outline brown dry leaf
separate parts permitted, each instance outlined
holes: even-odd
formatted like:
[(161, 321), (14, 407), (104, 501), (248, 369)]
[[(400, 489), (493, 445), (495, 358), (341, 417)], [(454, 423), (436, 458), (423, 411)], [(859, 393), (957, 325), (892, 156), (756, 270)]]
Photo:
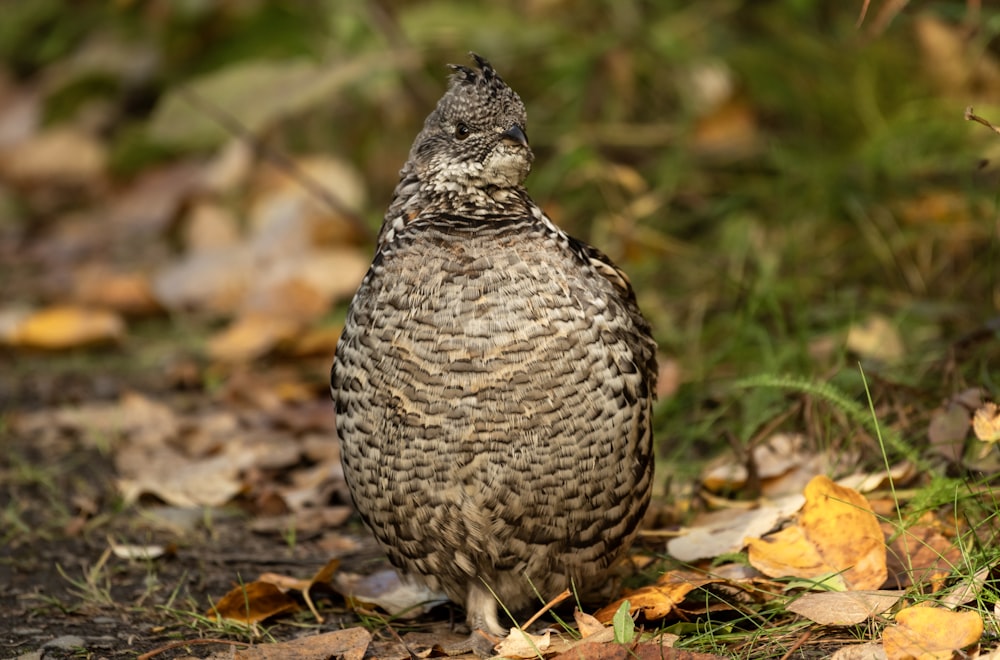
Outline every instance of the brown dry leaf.
[(883, 634), (883, 646), (889, 660), (951, 658), (954, 652), (972, 645), (979, 641), (983, 633), (984, 625), (980, 615), (974, 611), (958, 612), (931, 606), (913, 606), (900, 611), (895, 617), (896, 625), (886, 628)]
[(264, 644), (249, 648), (226, 652), (212, 656), (212, 660), (218, 656), (218, 660), (318, 660), (326, 660), (333, 658), (344, 660), (363, 660), (371, 642), (371, 633), (364, 628), (355, 627), (346, 629), (306, 636), (283, 642)]
[(510, 630), (508, 636), (500, 641), (495, 648), (497, 654), (506, 658), (534, 658), (548, 650), (551, 643), (551, 633), (547, 631), (541, 635), (533, 635), (515, 627)]
[(805, 489), (806, 502), (799, 517), (799, 523), (763, 539), (749, 539), (749, 563), (764, 574), (773, 577), (791, 576), (812, 579), (823, 579), (827, 585), (842, 590), (876, 590), (887, 580), (886, 551), (883, 534), (867, 500), (856, 491), (839, 486), (826, 476), (816, 476)]
[(692, 142), (694, 147), (699, 153), (715, 157), (736, 158), (744, 157), (754, 151), (759, 143), (759, 132), (756, 117), (752, 107), (744, 98), (731, 98), (718, 106), (710, 113), (699, 118), (695, 124)]
[[(803, 434), (778, 433), (752, 447), (750, 456), (760, 483), (761, 494), (773, 499), (792, 494), (799, 494), (816, 474), (841, 473), (856, 465), (857, 459), (853, 452), (841, 450), (835, 451), (831, 450), (817, 453)], [(749, 476), (748, 467), (727, 456), (717, 462), (703, 474), (702, 483), (706, 489), (715, 492), (738, 490), (745, 486)]]
[(190, 310), (201, 310), (216, 314), (230, 314), (238, 309), (255, 274), (253, 255), (241, 245), (236, 247), (195, 252), (166, 267), (155, 275), (153, 282), (154, 291), (159, 302), (168, 309), (177, 311)]
[(933, 414), (928, 429), (928, 436), (932, 450), (937, 454), (952, 462), (957, 463), (961, 460), (972, 416), (968, 408), (953, 401), (944, 408), (937, 409)]
[(107, 155), (106, 148), (100, 141), (82, 130), (68, 127), (60, 127), (39, 133), (28, 139), (0, 152), (0, 175), (19, 185), (53, 185), (96, 186), (103, 178), (106, 168)]
[(230, 452), (202, 459), (193, 459), (170, 447), (153, 447), (129, 444), (119, 450), (115, 456), (115, 465), (119, 475), (117, 485), (126, 503), (134, 502), (143, 494), (153, 495), (174, 506), (185, 507), (220, 506), (228, 502), (244, 488), (239, 478), (240, 466), (234, 463)]
[(127, 188), (117, 191), (110, 197), (105, 215), (112, 226), (117, 239), (124, 237), (143, 238), (160, 241), (169, 228), (184, 203), (192, 194), (199, 182), (203, 167), (196, 159), (178, 161), (142, 171)]
[(76, 274), (73, 296), (81, 305), (103, 308), (116, 311), (129, 316), (141, 316), (155, 313), (161, 309), (153, 294), (151, 281), (146, 274), (138, 272), (116, 272), (103, 265), (95, 265), (85, 268)]
[(949, 590), (938, 602), (942, 605), (950, 609), (954, 609), (959, 606), (970, 602), (979, 598), (986, 584), (986, 581), (993, 567), (987, 566), (982, 568), (970, 577), (963, 577), (961, 581)]
[(897, 327), (887, 318), (876, 313), (860, 324), (852, 324), (848, 332), (846, 343), (849, 350), (864, 358), (876, 360), (889, 364), (894, 364), (904, 357), (905, 349)]
[(258, 580), (262, 582), (269, 582), (286, 591), (292, 590), (301, 592), (304, 600), (317, 621), (321, 623), (325, 620), (318, 612), (311, 599), (310, 590), (315, 584), (329, 584), (340, 563), (340, 559), (332, 559), (308, 580), (304, 580), (287, 576), (271, 573), (262, 574)]
[[(762, 481), (779, 477), (808, 461), (813, 454), (806, 449), (804, 436), (797, 434), (787, 434), (779, 433), (753, 447), (751, 451), (751, 457), (756, 467), (757, 475)], [(703, 474), (701, 480), (704, 487), (713, 492), (738, 489), (744, 486), (748, 477), (747, 466), (734, 462), (727, 456)]]
[(908, 223), (918, 225), (948, 225), (953, 229), (958, 225), (971, 228), (974, 226), (970, 219), (970, 212), (968, 198), (952, 190), (932, 190), (922, 192), (919, 196), (913, 199), (906, 200), (898, 205), (900, 219)]
[(930, 11), (916, 14), (913, 24), (921, 51), (923, 68), (933, 79), (944, 93), (963, 99), (969, 99), (969, 93), (975, 90), (980, 102), (996, 102), (998, 98), (994, 90), (1000, 89), (1000, 66), (992, 55), (975, 46), (975, 40), (969, 38), (967, 27), (946, 22)]
[(343, 325), (309, 328), (291, 341), (287, 347), (283, 347), (283, 352), (298, 358), (317, 356), (322, 356), (329, 359), (335, 352), (336, 347), (343, 329)]
[[(282, 223), (287, 221), (290, 215), (301, 216), (308, 233), (310, 245), (340, 245), (359, 242), (364, 239), (352, 221), (320, 199), (300, 181), (266, 164), (260, 168), (254, 183), (255, 195), (249, 224), (254, 233), (273, 231), (275, 222)], [(311, 182), (317, 184), (336, 199), (337, 205), (352, 213), (360, 213), (366, 204), (367, 192), (363, 178), (356, 168), (348, 162), (326, 155), (314, 155), (297, 158), (294, 163), (295, 168)]]
[(279, 343), (292, 337), (301, 329), (301, 324), (293, 319), (258, 313), (250, 313), (234, 321), (231, 325), (208, 340), (207, 353), (212, 359), (228, 363), (248, 362), (267, 353)]
[(258, 623), (278, 614), (298, 610), (298, 605), (292, 597), (271, 582), (255, 581), (234, 588), (213, 605), (206, 613), (208, 617), (219, 617), (247, 625)]
[(352, 573), (338, 572), (334, 577), (334, 588), (355, 606), (375, 605), (392, 615), (404, 618), (414, 618), (440, 604), (447, 601), (447, 597), (415, 582), (403, 581), (396, 571), (388, 569), (364, 576)]
[(231, 210), (217, 201), (205, 199), (198, 199), (193, 201), (181, 224), (182, 242), (187, 252), (209, 251), (230, 248), (240, 243), (242, 239), (239, 227), (239, 221)]
[(606, 626), (600, 622), (597, 618), (578, 609), (574, 609), (574, 620), (578, 631), (583, 639), (607, 630)]
[(995, 402), (986, 402), (979, 408), (976, 411), (972, 421), (974, 433), (979, 440), (984, 442), (995, 443), (1000, 442), (1000, 409)]
[(716, 557), (727, 553), (738, 552), (745, 547), (747, 538), (758, 538), (771, 531), (801, 508), (804, 502), (803, 495), (790, 495), (769, 502), (749, 511), (730, 509), (700, 514), (694, 519), (681, 535), (668, 541), (667, 548), (670, 555), (680, 561), (687, 562)]
[[(945, 580), (962, 560), (962, 553), (952, 540), (940, 533), (932, 524), (919, 523), (906, 529), (894, 539), (889, 547), (887, 557), (889, 585), (902, 588), (914, 585), (927, 585), (928, 593), (933, 593), (942, 588)], [(883, 528), (886, 536), (893, 536), (897, 531), (895, 527), (886, 523)]]
[(904, 591), (880, 591), (825, 592), (813, 593), (805, 593), (787, 606), (788, 610), (822, 625), (832, 625), (847, 626), (861, 623), (891, 608), (901, 599)]
[(28, 139), (37, 132), (42, 116), (42, 100), (41, 95), (37, 89), (17, 85), (5, 70), (0, 75), (0, 149), (6, 148)]
[(668, 643), (662, 643), (658, 637), (653, 641), (630, 645), (599, 643), (591, 642), (584, 640), (567, 651), (551, 658), (550, 660), (723, 660), (723, 656), (671, 648)]
[(672, 570), (659, 577), (656, 584), (640, 588), (629, 593), (597, 611), (593, 616), (599, 621), (606, 624), (611, 623), (615, 613), (626, 599), (630, 604), (630, 614), (642, 613), (648, 621), (661, 619), (669, 615), (687, 596), (690, 592), (707, 584), (723, 582), (723, 579), (699, 572), (683, 570)]
[(29, 315), (20, 322), (6, 339), (10, 344), (21, 347), (51, 350), (62, 350), (115, 342), (121, 340), (125, 333), (125, 324), (121, 317), (113, 312), (97, 308), (69, 305), (62, 305), (44, 309)]
[(870, 643), (852, 644), (842, 647), (835, 652), (830, 656), (830, 660), (887, 660), (887, 656), (881, 643), (871, 642)]

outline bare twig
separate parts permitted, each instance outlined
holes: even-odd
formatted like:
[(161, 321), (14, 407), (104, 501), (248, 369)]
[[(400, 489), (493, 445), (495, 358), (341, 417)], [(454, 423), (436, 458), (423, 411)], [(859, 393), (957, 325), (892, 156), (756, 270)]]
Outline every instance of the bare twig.
[(964, 117), (966, 121), (973, 121), (983, 125), (990, 129), (996, 133), (1000, 134), (1000, 129), (987, 120), (975, 114), (973, 108), (970, 106), (965, 109)]

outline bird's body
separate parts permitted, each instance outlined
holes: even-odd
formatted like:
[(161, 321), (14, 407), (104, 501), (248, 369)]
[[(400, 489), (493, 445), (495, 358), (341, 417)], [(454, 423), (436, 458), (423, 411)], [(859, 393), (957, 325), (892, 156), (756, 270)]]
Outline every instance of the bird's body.
[[(452, 86), (417, 138), (384, 223), (373, 263), (353, 301), (337, 351), (331, 378), (345, 473), (356, 507), (397, 568), (465, 605), (471, 626), (500, 634), (497, 600), (512, 611), (571, 586), (584, 586), (605, 571), (631, 541), (648, 502), (652, 476), (651, 410), (655, 386), (655, 347), (626, 277), (603, 254), (557, 229), (521, 187), (531, 162), (520, 101), (483, 59), (476, 70), (457, 66)], [(462, 150), (465, 130), (483, 138), (477, 148)]]

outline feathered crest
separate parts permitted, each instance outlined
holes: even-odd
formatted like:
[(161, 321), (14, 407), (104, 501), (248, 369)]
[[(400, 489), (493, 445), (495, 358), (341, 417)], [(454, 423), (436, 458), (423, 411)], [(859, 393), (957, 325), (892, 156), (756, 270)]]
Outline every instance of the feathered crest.
[(476, 53), (470, 52), (469, 54), (475, 62), (477, 68), (454, 64), (447, 65), (455, 72), (451, 78), (452, 85), (459, 84), (481, 85), (493, 88), (495, 94), (499, 90), (507, 88), (506, 84), (487, 60)]

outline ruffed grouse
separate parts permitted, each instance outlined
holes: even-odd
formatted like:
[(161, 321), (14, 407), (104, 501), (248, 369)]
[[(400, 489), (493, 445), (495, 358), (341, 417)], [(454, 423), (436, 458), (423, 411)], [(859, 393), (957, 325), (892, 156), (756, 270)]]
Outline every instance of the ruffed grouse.
[(345, 475), (357, 509), (397, 568), (465, 606), (471, 627), (502, 635), (497, 602), (515, 612), (537, 600), (535, 590), (547, 598), (570, 586), (591, 586), (632, 541), (649, 500), (653, 466), (651, 420), (656, 376), (655, 345), (626, 276), (604, 254), (558, 229), (522, 187), (534, 157), (525, 134), (525, 105), (485, 59), (473, 54), (476, 67), (454, 66), (449, 88), (415, 140), (381, 228), (373, 262), (352, 302), (336, 351), (331, 380)]

